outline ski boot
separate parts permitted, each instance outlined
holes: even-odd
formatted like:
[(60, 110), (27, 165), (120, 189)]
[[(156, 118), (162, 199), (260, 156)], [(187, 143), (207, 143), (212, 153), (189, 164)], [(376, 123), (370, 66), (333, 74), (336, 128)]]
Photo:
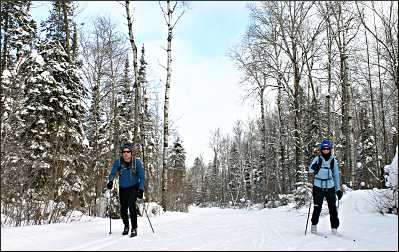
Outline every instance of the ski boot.
[(129, 231), (129, 226), (126, 226), (125, 224), (124, 229), (122, 233), (122, 235), (127, 235)]
[(317, 225), (311, 225), (311, 233), (313, 234), (317, 234)]

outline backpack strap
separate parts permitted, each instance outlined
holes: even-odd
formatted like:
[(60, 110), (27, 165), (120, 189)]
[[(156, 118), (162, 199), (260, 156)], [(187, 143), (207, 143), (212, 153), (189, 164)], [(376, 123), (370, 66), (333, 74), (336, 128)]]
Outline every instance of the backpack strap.
[(121, 163), (122, 159), (121, 161), (122, 157), (120, 157), (119, 161), (119, 165), (117, 170), (120, 174), (121, 168)]
[(335, 160), (334, 156), (330, 162), (330, 168), (333, 173), (334, 163), (334, 158)]
[(322, 162), (321, 157), (319, 154), (318, 161), (314, 164), (313, 164), (312, 168), (314, 171), (314, 176), (316, 176), (319, 171), (321, 167)]
[[(313, 164), (312, 168), (314, 171), (314, 175), (318, 175), (317, 174), (319, 171), (321, 167), (322, 161), (321, 157), (319, 154), (318, 160), (319, 161), (314, 164)], [(334, 156), (330, 162), (330, 167), (331, 171), (333, 171), (334, 165), (334, 158), (335, 160)]]

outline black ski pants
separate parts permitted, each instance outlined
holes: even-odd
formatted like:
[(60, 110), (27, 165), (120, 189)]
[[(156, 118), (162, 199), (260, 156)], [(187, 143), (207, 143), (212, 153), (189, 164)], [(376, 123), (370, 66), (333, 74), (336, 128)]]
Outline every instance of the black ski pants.
[(129, 210), (130, 219), (131, 221), (131, 225), (132, 229), (136, 229), (137, 227), (137, 217), (136, 206), (136, 202), (138, 191), (137, 187), (131, 186), (133, 187), (123, 188), (119, 188), (120, 207), (120, 211), (123, 222), (125, 226), (129, 226), (128, 213), (128, 208)]
[(336, 202), (335, 189), (335, 187), (329, 188), (322, 188), (315, 186), (313, 186), (313, 196), (314, 208), (311, 220), (312, 224), (313, 225), (317, 225), (319, 221), (319, 217), (321, 212), (324, 196), (327, 200), (329, 212), (331, 228), (338, 228), (339, 224), (338, 214), (335, 202)]

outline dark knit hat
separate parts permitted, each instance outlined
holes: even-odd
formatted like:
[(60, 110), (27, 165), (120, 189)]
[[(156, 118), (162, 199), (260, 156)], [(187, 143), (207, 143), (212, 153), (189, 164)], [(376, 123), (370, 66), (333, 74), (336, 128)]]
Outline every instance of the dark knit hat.
[(121, 151), (122, 151), (127, 148), (128, 149), (131, 151), (132, 151), (133, 147), (131, 143), (125, 143), (122, 147)]

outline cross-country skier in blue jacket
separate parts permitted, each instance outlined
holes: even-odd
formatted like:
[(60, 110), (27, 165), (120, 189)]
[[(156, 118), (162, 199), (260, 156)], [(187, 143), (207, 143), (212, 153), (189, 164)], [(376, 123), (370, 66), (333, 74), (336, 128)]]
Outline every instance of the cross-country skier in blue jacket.
[[(330, 221), (332, 233), (336, 235), (339, 222), (336, 204), (336, 195), (338, 196), (338, 200), (340, 200), (342, 196), (342, 192), (340, 189), (340, 180), (339, 176), (338, 163), (334, 156), (331, 152), (332, 146), (331, 142), (325, 138), (320, 145), (320, 154), (314, 158), (309, 167), (309, 173), (311, 181), (313, 181), (313, 193), (312, 191), (314, 205), (314, 209), (311, 220), (312, 224), (311, 229), (311, 233), (317, 233), (317, 226), (322, 207), (324, 197), (326, 197), (330, 216)], [(321, 162), (319, 165), (319, 159)]]
[(131, 224), (131, 237), (137, 236), (137, 223), (136, 200), (137, 198), (142, 199), (144, 190), (144, 170), (141, 162), (139, 159), (135, 159), (133, 164), (132, 152), (133, 146), (129, 143), (125, 143), (122, 148), (122, 157), (114, 161), (111, 171), (108, 178), (107, 188), (112, 190), (113, 184), (113, 180), (117, 174), (119, 177), (119, 187), (120, 209), (121, 215), (124, 225), (124, 229), (122, 235), (127, 235), (129, 231), (129, 223), (127, 211), (129, 209)]

